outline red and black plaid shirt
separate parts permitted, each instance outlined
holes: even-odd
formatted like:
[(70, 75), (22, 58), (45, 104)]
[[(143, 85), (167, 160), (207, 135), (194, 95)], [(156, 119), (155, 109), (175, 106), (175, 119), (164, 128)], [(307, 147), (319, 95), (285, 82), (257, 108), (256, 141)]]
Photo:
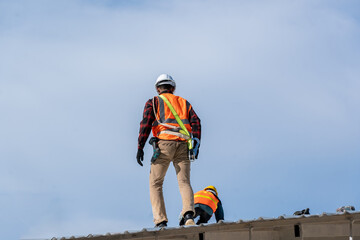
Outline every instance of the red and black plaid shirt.
[[(153, 109), (153, 99), (150, 99), (146, 102), (143, 114), (143, 118), (141, 122), (140, 123), (140, 128), (138, 142), (138, 147), (139, 149), (143, 149), (151, 131), (153, 123), (156, 119)], [(200, 140), (201, 136), (201, 125), (200, 120), (196, 113), (195, 112), (191, 106), (191, 108), (189, 112), (189, 119), (190, 125), (192, 129), (192, 135)], [(154, 101), (155, 107), (156, 110), (157, 108), (158, 100), (156, 97)], [(170, 92), (164, 91), (163, 93), (172, 93)]]

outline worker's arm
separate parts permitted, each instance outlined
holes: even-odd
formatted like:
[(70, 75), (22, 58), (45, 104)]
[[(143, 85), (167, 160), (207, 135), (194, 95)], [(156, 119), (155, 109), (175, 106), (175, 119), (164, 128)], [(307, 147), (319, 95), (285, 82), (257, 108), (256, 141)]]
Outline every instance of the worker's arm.
[(200, 141), (201, 137), (201, 123), (200, 119), (197, 115), (192, 107), (191, 108), (189, 112), (189, 115), (190, 125), (192, 129), (192, 134), (194, 138), (198, 138)]
[(150, 99), (146, 102), (143, 113), (143, 118), (141, 122), (140, 123), (140, 127), (138, 141), (138, 149), (143, 149), (150, 134), (152, 127), (152, 125), (155, 119), (155, 116), (153, 110), (153, 106), (152, 99)]
[(224, 220), (224, 213), (221, 201), (219, 200), (217, 207), (217, 210), (215, 212), (215, 217), (217, 222), (221, 220)]

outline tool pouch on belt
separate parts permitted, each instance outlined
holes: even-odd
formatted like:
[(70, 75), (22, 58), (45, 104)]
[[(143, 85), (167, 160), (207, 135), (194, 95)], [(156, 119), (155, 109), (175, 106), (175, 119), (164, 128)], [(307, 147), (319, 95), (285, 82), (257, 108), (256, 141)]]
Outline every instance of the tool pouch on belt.
[(194, 142), (193, 145), (194, 147), (191, 149), (189, 149), (189, 157), (190, 161), (195, 161), (196, 157), (197, 159), (198, 150), (199, 152), (200, 140), (197, 138), (192, 138), (193, 142)]
[(150, 137), (149, 144), (153, 146), (153, 155), (151, 159), (151, 163), (154, 163), (159, 156), (161, 152), (160, 153), (160, 148), (158, 147), (158, 143), (159, 139), (155, 137), (152, 137), (151, 139)]

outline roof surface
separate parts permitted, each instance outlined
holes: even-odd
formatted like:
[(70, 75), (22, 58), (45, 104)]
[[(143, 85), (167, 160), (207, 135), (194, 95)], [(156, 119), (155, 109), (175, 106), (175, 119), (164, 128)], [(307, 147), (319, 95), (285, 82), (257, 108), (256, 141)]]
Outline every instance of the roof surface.
[[(211, 236), (218, 236), (223, 235), (222, 239), (232, 239), (232, 237), (226, 238), (231, 233), (232, 235), (237, 234), (237, 239), (270, 239), (265, 237), (268, 235), (273, 237), (271, 239), (282, 239), (284, 238), (274, 238), (274, 232), (278, 236), (282, 235), (287, 236), (284, 239), (291, 239), (294, 234), (294, 226), (298, 226), (300, 232), (295, 234), (301, 234), (304, 236), (310, 236), (322, 234), (327, 234), (339, 236), (350, 236), (360, 234), (360, 212), (345, 212), (341, 213), (325, 213), (318, 215), (312, 215), (290, 216), (282, 215), (276, 218), (265, 218), (261, 217), (251, 220), (239, 220), (234, 222), (220, 221), (219, 223), (207, 224), (203, 224), (196, 226), (168, 227), (163, 229), (153, 228), (145, 228), (139, 231), (125, 231), (121, 233), (107, 233), (103, 235), (96, 235), (90, 234), (87, 236), (76, 236), (56, 238), (55, 236), (52, 240), (64, 240), (68, 239), (87, 240), (105, 240), (128, 239), (216, 239), (216, 237), (211, 238)], [(254, 236), (262, 234), (260, 238), (246, 236)], [(317, 226), (316, 231), (313, 230), (313, 225)], [(246, 237), (242, 238), (238, 238), (241, 234)], [(207, 237), (203, 237), (204, 233)]]

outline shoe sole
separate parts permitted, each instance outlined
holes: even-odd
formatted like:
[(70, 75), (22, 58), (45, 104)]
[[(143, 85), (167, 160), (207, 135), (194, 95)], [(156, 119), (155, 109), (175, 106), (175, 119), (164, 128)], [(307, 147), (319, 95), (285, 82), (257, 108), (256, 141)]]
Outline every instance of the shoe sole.
[(187, 226), (195, 225), (195, 223), (193, 219), (188, 219), (185, 224)]

